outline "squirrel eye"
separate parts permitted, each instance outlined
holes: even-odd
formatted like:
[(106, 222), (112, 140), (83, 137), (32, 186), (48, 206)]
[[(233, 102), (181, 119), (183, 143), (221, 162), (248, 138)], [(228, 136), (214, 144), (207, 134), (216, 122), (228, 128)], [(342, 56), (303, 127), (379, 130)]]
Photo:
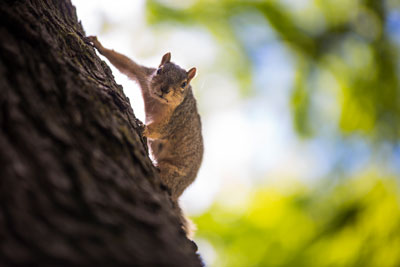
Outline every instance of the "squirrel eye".
[(183, 88), (185, 88), (187, 84), (187, 82), (183, 82), (181, 86)]
[(161, 75), (161, 68), (158, 68), (156, 73), (159, 75), (160, 73)]

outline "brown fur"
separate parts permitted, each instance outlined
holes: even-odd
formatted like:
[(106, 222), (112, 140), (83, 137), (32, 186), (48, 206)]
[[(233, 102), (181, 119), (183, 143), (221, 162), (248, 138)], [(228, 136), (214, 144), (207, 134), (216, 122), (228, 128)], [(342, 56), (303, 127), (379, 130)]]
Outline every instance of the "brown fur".
[[(141, 66), (127, 57), (112, 50), (107, 49), (102, 46), (95, 36), (87, 37), (102, 55), (108, 58), (110, 62), (122, 72), (139, 83), (145, 104), (146, 126), (143, 133), (148, 139), (148, 143), (156, 165), (160, 170), (161, 179), (170, 189), (172, 199), (177, 206), (179, 195), (195, 180), (202, 161), (203, 151), (203, 143), (200, 118), (190, 82), (196, 74), (195, 68), (186, 71), (170, 61), (171, 57), (170, 53), (165, 54), (158, 69)], [(190, 222), (181, 214), (183, 227), (187, 234), (190, 235)]]

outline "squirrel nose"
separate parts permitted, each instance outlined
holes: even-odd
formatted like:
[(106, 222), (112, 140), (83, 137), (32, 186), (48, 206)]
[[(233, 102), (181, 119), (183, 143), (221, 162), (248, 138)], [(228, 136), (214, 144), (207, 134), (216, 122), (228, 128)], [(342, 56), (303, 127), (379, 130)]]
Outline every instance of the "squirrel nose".
[(166, 87), (162, 87), (161, 90), (162, 93), (168, 93), (169, 92), (169, 88), (167, 85)]

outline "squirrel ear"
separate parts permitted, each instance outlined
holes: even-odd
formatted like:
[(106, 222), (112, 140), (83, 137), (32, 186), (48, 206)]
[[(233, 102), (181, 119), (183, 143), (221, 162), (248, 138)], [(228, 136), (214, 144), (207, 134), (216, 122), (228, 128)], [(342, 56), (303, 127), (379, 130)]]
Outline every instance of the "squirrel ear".
[(196, 74), (196, 68), (194, 67), (192, 68), (187, 72), (188, 78), (188, 83), (193, 79)]
[(166, 53), (162, 58), (162, 62), (161, 60), (160, 66), (164, 65), (165, 63), (169, 63), (171, 59), (171, 53), (170, 52)]

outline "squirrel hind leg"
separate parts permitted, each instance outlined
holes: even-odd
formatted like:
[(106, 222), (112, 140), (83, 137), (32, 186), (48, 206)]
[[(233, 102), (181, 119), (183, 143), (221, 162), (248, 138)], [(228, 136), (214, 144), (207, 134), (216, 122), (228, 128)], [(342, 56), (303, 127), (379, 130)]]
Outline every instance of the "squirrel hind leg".
[(177, 202), (179, 197), (183, 192), (185, 188), (189, 185), (187, 179), (183, 179), (186, 177), (186, 173), (180, 168), (173, 164), (162, 160), (157, 163), (157, 167), (159, 168), (161, 181), (171, 190), (171, 194), (172, 200)]

